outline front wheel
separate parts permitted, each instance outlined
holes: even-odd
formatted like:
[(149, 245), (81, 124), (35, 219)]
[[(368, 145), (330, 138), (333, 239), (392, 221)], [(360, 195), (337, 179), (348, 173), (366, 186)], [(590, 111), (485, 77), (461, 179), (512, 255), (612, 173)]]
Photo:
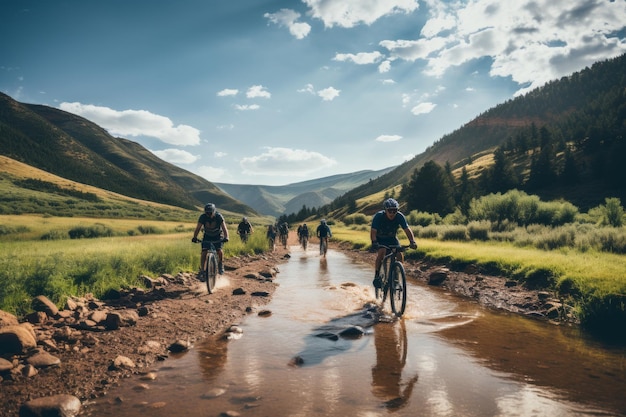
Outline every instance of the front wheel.
[(206, 281), (208, 293), (211, 294), (213, 293), (216, 283), (217, 272), (218, 268), (216, 257), (213, 253), (209, 253), (206, 263), (206, 275), (207, 279)]
[(392, 270), (390, 276), (390, 281), (389, 285), (391, 308), (394, 314), (398, 317), (402, 316), (406, 307), (406, 276), (404, 267), (401, 262), (397, 262), (392, 265)]

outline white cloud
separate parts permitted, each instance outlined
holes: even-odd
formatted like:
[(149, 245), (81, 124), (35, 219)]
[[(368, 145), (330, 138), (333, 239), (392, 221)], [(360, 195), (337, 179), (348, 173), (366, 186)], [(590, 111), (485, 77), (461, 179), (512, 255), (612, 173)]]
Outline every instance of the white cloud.
[(379, 135), (375, 140), (379, 142), (393, 142), (398, 141), (402, 139), (402, 136), (398, 135)]
[(382, 82), (384, 85), (392, 85), (397, 83), (392, 79), (386, 79), (382, 80)]
[(313, 85), (312, 84), (308, 84), (302, 89), (297, 90), (297, 92), (304, 93), (309, 93), (315, 95), (316, 93)]
[(260, 106), (256, 104), (251, 104), (253, 105), (234, 105), (234, 108), (237, 110), (244, 111), (253, 110), (257, 110), (261, 107)]
[(281, 176), (290, 177), (302, 177), (335, 165), (336, 161), (317, 152), (298, 149), (294, 149), (278, 147), (267, 147), (261, 155), (243, 158), (240, 163), (244, 174), (253, 175)]
[(378, 67), (379, 74), (380, 73), (385, 73), (390, 71), (391, 67), (391, 61), (387, 60), (384, 60)]
[(220, 125), (216, 126), (216, 129), (219, 130), (232, 130), (235, 128), (234, 124), (227, 124), (223, 125)]
[(331, 101), (335, 99), (335, 98), (339, 96), (341, 90), (336, 89), (333, 87), (329, 87), (318, 91), (317, 93), (323, 100), (324, 101)]
[(260, 85), (255, 85), (251, 87), (247, 90), (246, 97), (248, 98), (271, 98), (271, 94), (264, 86)]
[(329, 28), (335, 25), (346, 28), (350, 28), (362, 23), (368, 25), (373, 23), (380, 18), (390, 14), (401, 13), (410, 13), (418, 9), (419, 5), (417, 0), (303, 0), (311, 9), (310, 13), (312, 17), (317, 18), (323, 21), (325, 26)]
[(223, 89), (217, 93), (217, 96), (221, 97), (232, 96), (236, 96), (239, 92), (239, 90), (237, 89)]
[(174, 126), (173, 122), (168, 118), (143, 110), (127, 110), (119, 111), (106, 107), (82, 104), (77, 102), (70, 103), (64, 102), (59, 105), (60, 109), (88, 119), (109, 131), (110, 135), (121, 136), (147, 136), (156, 138), (165, 143), (183, 146), (200, 144), (199, 130), (187, 125)]
[(333, 60), (343, 62), (352, 62), (356, 64), (361, 65), (373, 64), (379, 62), (382, 58), (383, 60), (383, 56), (379, 51), (369, 52), (370, 53), (363, 52), (355, 54), (351, 54), (337, 53), (333, 59)]
[(191, 154), (191, 153), (183, 150), (177, 149), (166, 149), (162, 150), (150, 151), (160, 158), (168, 162), (175, 164), (190, 164), (198, 160), (199, 156)]
[(296, 21), (301, 17), (300, 13), (290, 9), (282, 9), (275, 13), (265, 13), (264, 16), (266, 18), (271, 22), (280, 26), (283, 26), (288, 28), (291, 35), (292, 35), (298, 39), (303, 39), (310, 33), (311, 27), (308, 23), (300, 22)]
[(215, 153), (214, 151), (214, 156), (217, 158), (222, 158), (228, 155), (226, 154), (228, 153), (220, 151), (216, 151)]
[(411, 111), (414, 115), (426, 114), (431, 112), (436, 106), (436, 104), (429, 102), (422, 102), (424, 103), (420, 103), (412, 108)]
[(626, 6), (624, 1), (585, 0), (557, 1), (550, 0), (522, 1), (474, 0), (467, 2), (454, 2), (446, 3), (434, 0), (426, 0), (432, 15), (421, 30), (422, 38), (413, 40), (385, 40), (379, 44), (388, 49), (391, 57), (412, 61), (419, 59), (427, 61), (426, 74), (440, 77), (451, 67), (485, 57), (491, 58), (492, 62), (489, 75), (509, 78), (525, 87), (517, 92), (520, 94), (542, 85), (546, 82), (577, 71), (598, 61), (623, 54), (626, 50), (626, 40), (617, 38), (617, 34), (626, 28)]
[(209, 166), (201, 166), (195, 170), (196, 173), (210, 182), (214, 182), (218, 181), (224, 177), (226, 173), (226, 170), (222, 168), (218, 168)]

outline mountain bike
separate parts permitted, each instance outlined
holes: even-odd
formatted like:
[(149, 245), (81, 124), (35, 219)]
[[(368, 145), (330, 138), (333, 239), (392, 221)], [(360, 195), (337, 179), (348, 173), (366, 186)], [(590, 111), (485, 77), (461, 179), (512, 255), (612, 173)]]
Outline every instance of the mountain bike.
[(202, 250), (207, 249), (206, 259), (204, 265), (204, 269), (200, 272), (203, 276), (200, 280), (204, 279), (206, 283), (209, 295), (213, 293), (216, 284), (218, 269), (218, 257), (216, 249), (214, 244), (224, 242), (224, 240), (212, 241), (203, 241), (196, 239), (195, 243), (202, 243)]
[(249, 238), (250, 233), (248, 232), (241, 232), (243, 233), (239, 233), (240, 238), (243, 244), (246, 244)]
[(326, 256), (327, 251), (328, 247), (328, 243), (327, 239), (329, 238), (320, 237), (320, 255)]
[(382, 283), (380, 288), (375, 288), (376, 298), (382, 306), (389, 294), (390, 303), (392, 312), (398, 317), (402, 316), (406, 307), (406, 274), (402, 262), (398, 260), (398, 254), (410, 246), (394, 245), (387, 246), (379, 245), (387, 250), (384, 258), (378, 271), (378, 275)]

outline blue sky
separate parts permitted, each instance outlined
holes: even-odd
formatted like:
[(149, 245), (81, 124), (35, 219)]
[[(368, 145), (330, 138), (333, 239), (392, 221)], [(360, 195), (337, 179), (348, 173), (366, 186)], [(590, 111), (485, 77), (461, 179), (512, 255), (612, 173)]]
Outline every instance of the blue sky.
[(626, 53), (626, 0), (461, 0), (457, 1), (415, 0), (105, 0), (11, 0), (0, 2), (0, 90), (18, 101), (48, 105), (81, 115), (107, 129), (111, 134), (137, 141), (163, 159), (215, 182), (273, 185), (283, 185), (331, 175), (394, 166), (424, 151), (427, 147), (490, 108), (527, 91), (597, 62)]

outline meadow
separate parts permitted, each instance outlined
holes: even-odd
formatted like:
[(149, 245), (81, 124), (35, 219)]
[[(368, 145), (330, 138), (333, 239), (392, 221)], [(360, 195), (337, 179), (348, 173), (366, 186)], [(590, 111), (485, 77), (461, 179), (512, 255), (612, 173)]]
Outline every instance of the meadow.
[[(155, 277), (165, 273), (175, 274), (181, 271), (194, 272), (198, 270), (200, 262), (200, 246), (190, 243), (195, 223), (167, 222), (119, 219), (68, 218), (43, 216), (0, 216), (0, 253), (0, 309), (22, 316), (31, 310), (30, 303), (34, 296), (45, 295), (61, 307), (68, 296), (79, 296), (90, 293), (99, 298), (105, 297), (109, 290), (141, 286), (140, 275)], [(224, 249), (226, 257), (264, 252), (268, 249), (264, 231), (261, 226), (244, 246), (235, 232), (236, 223), (229, 223), (230, 240)]]

